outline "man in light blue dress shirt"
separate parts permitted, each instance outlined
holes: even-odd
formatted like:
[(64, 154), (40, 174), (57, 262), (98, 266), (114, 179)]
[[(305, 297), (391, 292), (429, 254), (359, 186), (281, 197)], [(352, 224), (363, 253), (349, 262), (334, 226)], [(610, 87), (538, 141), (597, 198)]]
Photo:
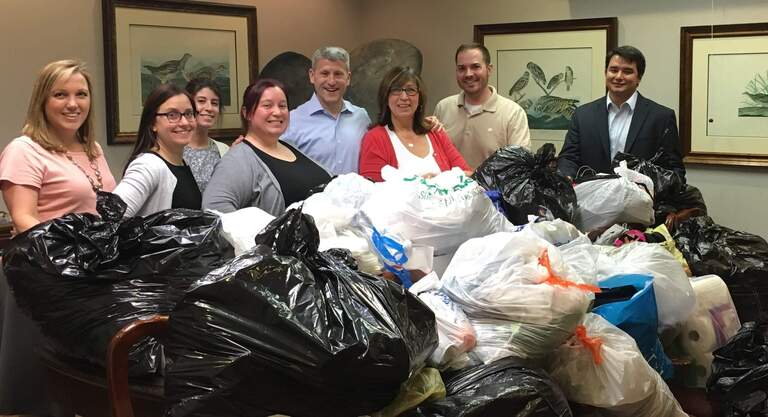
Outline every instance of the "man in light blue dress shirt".
[(361, 140), (371, 122), (366, 110), (343, 99), (351, 78), (349, 53), (342, 48), (330, 46), (321, 48), (315, 51), (312, 57), (312, 67), (309, 71), (309, 78), (314, 87), (315, 92), (310, 99), (290, 112), (290, 121), (289, 126), (282, 139), (294, 146), (334, 175), (357, 172)]

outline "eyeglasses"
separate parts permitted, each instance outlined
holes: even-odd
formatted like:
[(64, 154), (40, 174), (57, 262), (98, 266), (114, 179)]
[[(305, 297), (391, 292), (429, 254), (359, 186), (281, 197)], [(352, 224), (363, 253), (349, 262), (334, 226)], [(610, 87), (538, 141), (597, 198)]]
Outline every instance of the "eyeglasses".
[(408, 96), (414, 96), (418, 94), (419, 90), (415, 88), (411, 87), (406, 87), (404, 88), (398, 87), (394, 88), (391, 88), (389, 94), (395, 96), (399, 96), (403, 91)]
[(173, 111), (162, 113), (156, 113), (156, 116), (165, 116), (169, 122), (173, 123), (177, 123), (181, 120), (182, 116), (189, 121), (193, 121), (196, 116), (196, 112), (193, 110), (188, 110), (182, 113), (177, 111)]

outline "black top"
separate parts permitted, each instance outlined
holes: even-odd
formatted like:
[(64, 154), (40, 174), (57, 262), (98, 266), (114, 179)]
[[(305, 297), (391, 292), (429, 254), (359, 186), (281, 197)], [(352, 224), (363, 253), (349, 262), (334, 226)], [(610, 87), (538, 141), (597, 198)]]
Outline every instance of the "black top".
[(302, 201), (308, 197), (310, 190), (319, 185), (329, 182), (331, 179), (330, 175), (321, 167), (303, 154), (288, 144), (282, 141), (279, 142), (290, 149), (296, 157), (296, 160), (291, 162), (282, 160), (274, 157), (262, 151), (247, 140), (245, 142), (255, 151), (257, 155), (268, 167), (276, 179), (281, 189), (286, 207), (295, 202)]
[(174, 165), (164, 159), (157, 152), (152, 152), (165, 162), (167, 166), (175, 177), (177, 181), (173, 192), (171, 208), (185, 208), (189, 209), (200, 210), (202, 205), (202, 195), (189, 166), (185, 163), (181, 166)]

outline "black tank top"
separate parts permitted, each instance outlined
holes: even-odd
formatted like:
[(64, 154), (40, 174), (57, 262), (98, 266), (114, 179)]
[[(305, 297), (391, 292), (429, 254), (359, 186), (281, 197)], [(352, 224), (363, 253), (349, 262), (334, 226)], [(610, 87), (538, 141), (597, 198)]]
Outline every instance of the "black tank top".
[(171, 208), (184, 208), (197, 210), (201, 210), (202, 196), (196, 181), (189, 166), (185, 163), (181, 166), (174, 165), (164, 159), (157, 152), (151, 152), (164, 161), (177, 180), (172, 197), (172, 203)]
[(282, 160), (274, 157), (262, 151), (248, 141), (243, 141), (248, 144), (262, 161), (266, 164), (276, 179), (281, 188), (286, 207), (295, 202), (302, 201), (307, 198), (310, 190), (319, 185), (329, 182), (331, 178), (329, 174), (321, 167), (297, 150), (288, 144), (282, 141), (279, 142), (290, 149), (296, 157), (296, 160), (291, 162)]

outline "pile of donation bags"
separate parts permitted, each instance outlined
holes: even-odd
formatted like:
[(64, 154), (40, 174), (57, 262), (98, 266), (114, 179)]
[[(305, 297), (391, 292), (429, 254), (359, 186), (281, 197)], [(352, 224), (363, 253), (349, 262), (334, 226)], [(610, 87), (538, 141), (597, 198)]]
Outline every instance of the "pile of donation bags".
[[(672, 374), (664, 334), (677, 331), (677, 341), (696, 331), (710, 344), (683, 343), (696, 364), (707, 366), (740, 325), (727, 290), (733, 283), (759, 270), (759, 242), (755, 239), (738, 247), (739, 268), (703, 269), (715, 255), (703, 250), (710, 235), (690, 226), (701, 217), (681, 223), (681, 232), (659, 244), (645, 242), (594, 244), (575, 224), (579, 208), (573, 186), (552, 169), (553, 150), (543, 149), (535, 155), (517, 148), (504, 148), (494, 155), (507, 161), (488, 159), (488, 182), (477, 182), (456, 170), (427, 180), (387, 170), (384, 183), (374, 184), (352, 173), (339, 177), (276, 220), (254, 208), (224, 215), (171, 209), (153, 216), (123, 220), (114, 207), (97, 217), (74, 215), (48, 222), (17, 238), (13, 261), (6, 265), (16, 297), (53, 340), (85, 350), (79, 354), (99, 361), (110, 336), (126, 322), (158, 312), (171, 315), (169, 337), (135, 348), (136, 364), (150, 356), (156, 365), (135, 367), (136, 373), (155, 371), (164, 362), (170, 416), (194, 416), (287, 414), (294, 416), (396, 415), (449, 416), (491, 415), (570, 416), (576, 408), (613, 416), (684, 416), (663, 380)], [(629, 163), (613, 181), (658, 197), (656, 176), (631, 171)], [(101, 318), (77, 323), (78, 337), (59, 330), (61, 317), (82, 314), (80, 309), (100, 309)], [(56, 306), (58, 317), (45, 312), (48, 307), (35, 302), (54, 286), (74, 302)], [(726, 282), (701, 289), (685, 275), (687, 266), (698, 275), (719, 273)], [(637, 228), (659, 222), (655, 197), (649, 213)], [(502, 214), (485, 192), (500, 191)], [(388, 271), (404, 285), (374, 276)], [(718, 236), (734, 248), (733, 231)], [(39, 274), (36, 286), (19, 282)], [(128, 287), (137, 298), (120, 298)], [(92, 302), (121, 310), (114, 314)]]
[[(43, 334), (55, 344), (54, 349), (66, 355), (103, 366), (107, 347), (113, 335), (125, 325), (137, 319), (157, 314), (168, 314), (190, 285), (231, 258), (231, 249), (219, 233), (220, 218), (212, 213), (181, 209), (166, 210), (146, 217), (123, 219), (125, 204), (114, 194), (98, 193), (98, 210), (101, 216), (89, 214), (72, 214), (40, 224), (15, 237), (3, 258), (4, 271), (20, 309), (40, 325)], [(143, 341), (130, 351), (129, 371), (136, 376), (158, 372), (162, 364), (161, 346), (154, 337)]]

